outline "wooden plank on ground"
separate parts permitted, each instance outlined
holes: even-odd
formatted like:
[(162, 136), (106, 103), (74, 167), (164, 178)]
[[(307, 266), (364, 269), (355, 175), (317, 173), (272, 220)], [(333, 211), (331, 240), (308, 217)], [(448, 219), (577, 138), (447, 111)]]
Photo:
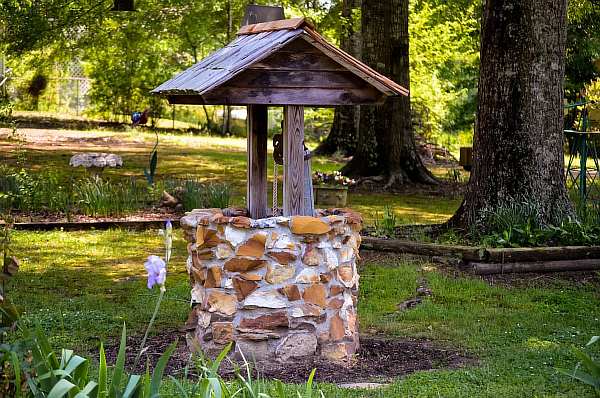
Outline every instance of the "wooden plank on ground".
[(541, 273), (548, 272), (585, 271), (600, 270), (600, 259), (581, 259), (579, 260), (545, 261), (529, 262), (499, 263), (488, 263), (472, 262), (467, 265), (475, 274), (482, 275), (495, 274), (518, 273), (537, 272)]
[(248, 105), (247, 120), (247, 200), (248, 209), (250, 217), (255, 219), (267, 217), (267, 141), (268, 119), (268, 110), (267, 106), (261, 105)]
[(485, 254), (485, 249), (477, 247), (453, 245), (445, 245), (390, 239), (384, 239), (372, 237), (363, 237), (361, 245), (361, 249), (374, 250), (413, 254), (427, 256), (439, 256), (456, 257), (466, 261), (479, 261), (483, 259)]
[(560, 247), (546, 247), (524, 248), (507, 248), (487, 249), (486, 262), (494, 263), (511, 262), (546, 261), (569, 260), (573, 260), (595, 258), (600, 258), (600, 246), (564, 246)]

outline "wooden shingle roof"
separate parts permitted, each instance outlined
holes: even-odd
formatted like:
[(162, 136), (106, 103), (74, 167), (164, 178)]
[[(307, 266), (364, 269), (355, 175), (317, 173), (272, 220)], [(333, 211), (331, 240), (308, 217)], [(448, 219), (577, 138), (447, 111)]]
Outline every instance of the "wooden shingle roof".
[[(228, 82), (271, 56), (276, 57), (278, 51), (298, 40), (310, 44), (311, 51), (319, 52), (339, 66), (339, 70), (344, 70), (354, 75), (354, 81), (368, 86), (380, 93), (380, 97), (408, 95), (408, 90), (382, 75), (337, 47), (329, 43), (303, 18), (289, 19), (244, 26), (239, 31), (235, 40), (153, 90), (152, 93), (166, 95), (172, 103), (204, 103), (204, 97), (210, 98), (207, 103), (218, 103), (227, 104), (232, 103), (225, 93)], [(264, 89), (268, 89), (270, 80), (264, 78), (255, 80), (264, 84)], [(198, 102), (190, 102), (190, 98), (196, 96), (203, 97)], [(296, 95), (303, 90), (301, 86), (294, 88)], [(330, 79), (326, 77), (322, 81), (326, 87)], [(331, 105), (324, 99), (323, 105)], [(367, 99), (360, 103), (368, 103)], [(269, 68), (263, 70), (269, 73)], [(355, 97), (350, 97), (349, 103)], [(252, 103), (250, 98), (246, 103)], [(316, 105), (313, 101), (308, 104)], [(218, 99), (223, 96), (222, 102)]]

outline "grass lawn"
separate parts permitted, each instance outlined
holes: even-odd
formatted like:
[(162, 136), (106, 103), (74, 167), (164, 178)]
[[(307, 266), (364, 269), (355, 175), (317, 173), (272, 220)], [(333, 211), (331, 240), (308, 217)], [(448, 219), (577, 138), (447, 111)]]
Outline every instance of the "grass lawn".
[[(327, 397), (578, 397), (591, 396), (593, 391), (557, 373), (555, 367), (573, 368), (576, 360), (569, 350), (571, 346), (581, 346), (600, 329), (600, 284), (598, 275), (585, 282), (570, 282), (557, 277), (531, 279), (518, 285), (491, 284), (474, 277), (453, 275), (428, 263), (388, 256), (365, 261), (361, 267), (361, 292), (359, 304), (359, 316), (362, 333), (382, 333), (400, 338), (426, 338), (439, 345), (465, 352), (474, 359), (472, 364), (462, 369), (419, 372), (396, 380), (388, 387), (376, 390), (343, 390), (331, 385), (319, 384)], [(155, 231), (135, 232), (114, 230), (83, 232), (14, 232), (13, 247), (16, 255), (22, 259), (21, 270), (8, 286), (8, 296), (25, 308), (25, 320), (37, 319), (48, 332), (55, 347), (73, 348), (80, 352), (94, 351), (100, 341), (115, 340), (124, 321), (131, 333), (141, 334), (151, 314), (156, 293), (146, 290), (143, 262), (148, 254), (161, 254), (162, 244)], [(184, 265), (185, 243), (180, 236), (175, 240), (174, 255), (167, 283), (167, 297), (157, 319), (157, 329), (172, 329), (181, 325), (188, 313), (189, 287)], [(397, 312), (397, 304), (414, 296), (417, 282), (425, 279), (433, 295), (410, 311)], [(167, 383), (164, 388), (168, 397), (174, 385)]]
[[(49, 170), (62, 176), (81, 176), (85, 174), (85, 170), (69, 168), (69, 158), (76, 152), (111, 152), (123, 156), (124, 167), (119, 169), (105, 169), (102, 175), (106, 177), (133, 177), (143, 178), (143, 169), (148, 166), (148, 156), (155, 142), (155, 136), (149, 133), (132, 130), (123, 132), (32, 129), (26, 128), (17, 130), (25, 140), (21, 145), (9, 139), (9, 129), (0, 129), (0, 163), (15, 164), (19, 153), (26, 159), (26, 168), (36, 171)], [(246, 171), (246, 140), (242, 138), (223, 138), (217, 137), (168, 134), (160, 134), (157, 178), (190, 176), (206, 181), (230, 183), (234, 190), (234, 205), (243, 205), (245, 201)], [(460, 204), (460, 196), (453, 197), (416, 193), (404, 195), (350, 193), (348, 205), (361, 212), (369, 225), (389, 206), (396, 214), (401, 224), (444, 222), (449, 218)], [(340, 161), (316, 156), (312, 161), (313, 171), (335, 171), (343, 165)], [(432, 168), (433, 173), (442, 178), (447, 177), (447, 168)], [(268, 179), (272, 182), (273, 170), (272, 156), (268, 158)], [(278, 172), (281, 179), (282, 168)]]

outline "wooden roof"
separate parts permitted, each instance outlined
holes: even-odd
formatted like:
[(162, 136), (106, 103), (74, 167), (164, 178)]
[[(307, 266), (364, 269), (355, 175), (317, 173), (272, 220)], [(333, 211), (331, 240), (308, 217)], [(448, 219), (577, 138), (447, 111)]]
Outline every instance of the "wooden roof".
[[(255, 93), (261, 89), (267, 90), (271, 81), (270, 76), (253, 79), (253, 91), (248, 93), (249, 99), (239, 100), (245, 91), (227, 85), (233, 81), (238, 80), (266, 59), (277, 57), (276, 53), (284, 48), (290, 48), (292, 42), (300, 41), (311, 45), (303, 47), (296, 45), (300, 52), (313, 51), (322, 57), (328, 58), (327, 62), (337, 66), (335, 70), (341, 70), (354, 76), (353, 85), (366, 84), (371, 92), (380, 94), (347, 95), (340, 103), (341, 94), (330, 96), (314, 95), (312, 99), (306, 101), (305, 105), (330, 105), (377, 102), (388, 96), (408, 95), (408, 90), (392, 81), (325, 40), (304, 18), (289, 19), (244, 26), (238, 32), (238, 37), (232, 42), (153, 90), (152, 93), (168, 96), (171, 103), (247, 104), (256, 103), (282, 104), (300, 104), (303, 90), (303, 85), (294, 87), (294, 99), (290, 102), (286, 102), (285, 95), (276, 95), (272, 98), (265, 98), (265, 92)], [(263, 74), (282, 72), (282, 68), (272, 67), (273, 62), (266, 66), (262, 65)], [(329, 76), (321, 77), (323, 91), (336, 83)], [(342, 92), (347, 86), (338, 86), (335, 92)], [(303, 69), (297, 69), (291, 73), (301, 73)], [(237, 94), (232, 96), (232, 90)], [(264, 84), (260, 88), (257, 84)]]

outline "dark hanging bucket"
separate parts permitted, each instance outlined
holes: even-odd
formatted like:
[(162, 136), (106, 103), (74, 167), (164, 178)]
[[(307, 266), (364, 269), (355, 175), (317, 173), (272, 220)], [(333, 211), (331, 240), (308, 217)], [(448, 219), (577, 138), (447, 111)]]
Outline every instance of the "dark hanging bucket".
[(134, 2), (134, 0), (114, 0), (113, 7), (110, 11), (135, 11)]

